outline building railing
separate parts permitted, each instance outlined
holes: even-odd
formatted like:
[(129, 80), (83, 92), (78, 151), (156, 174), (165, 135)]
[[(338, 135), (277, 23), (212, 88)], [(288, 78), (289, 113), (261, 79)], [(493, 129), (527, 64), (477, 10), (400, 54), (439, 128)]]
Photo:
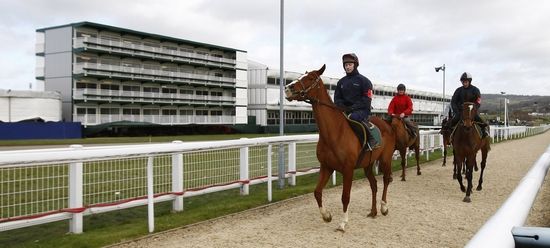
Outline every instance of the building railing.
[[(271, 181), (278, 178), (277, 174), (278, 155), (271, 149), (283, 144), (284, 153), (285, 175), (280, 175), (289, 179), (289, 184), (295, 185), (297, 176), (318, 172), (318, 162), (316, 156), (316, 145), (319, 135), (294, 135), (284, 136), (220, 141), (190, 142), (175, 141), (167, 144), (157, 144), (93, 147), (83, 147), (75, 144), (69, 148), (11, 151), (0, 152), (0, 231), (8, 230), (66, 219), (70, 219), (70, 231), (74, 233), (82, 233), (83, 216), (98, 213), (117, 210), (142, 205), (148, 205), (149, 214), (149, 232), (154, 230), (153, 208), (155, 202), (171, 201), (173, 211), (183, 211), (184, 198), (238, 187), (243, 195), (248, 195), (249, 185), (268, 182), (267, 197), (271, 201)], [(438, 130), (420, 131), (420, 144), (422, 152), (428, 157), (429, 153), (442, 148), (442, 138)], [(531, 134), (547, 131), (547, 127), (541, 128), (525, 128)]]
[(74, 48), (85, 48), (90, 47), (92, 48), (121, 53), (129, 53), (135, 55), (139, 55), (154, 58), (158, 58), (160, 57), (172, 61), (174, 60), (184, 62), (192, 62), (202, 64), (235, 68), (236, 60), (227, 58), (213, 56), (205, 54), (168, 49), (161, 47), (155, 47), (142, 44), (136, 44), (91, 37), (79, 37), (74, 39)]
[(169, 93), (148, 92), (138, 91), (109, 90), (101, 89), (80, 89), (73, 89), (73, 99), (78, 100), (103, 100), (127, 102), (167, 103), (174, 104), (199, 104), (203, 105), (206, 104), (213, 105), (234, 106), (237, 97), (228, 96), (196, 95), (189, 94)]
[(234, 124), (236, 120), (235, 116), (229, 115), (218, 115), (220, 116), (212, 115), (207, 116), (195, 115), (134, 115), (112, 114), (75, 114), (73, 120), (82, 123), (82, 125), (94, 125), (119, 121), (145, 122), (149, 122), (154, 124), (169, 125), (201, 124)]
[(129, 67), (117, 65), (84, 62), (82, 63), (74, 63), (73, 68), (73, 74), (93, 74), (126, 78), (133, 78), (147, 80), (157, 80), (173, 82), (175, 81), (180, 82), (193, 83), (203, 85), (223, 86), (228, 87), (234, 87), (236, 80), (235, 78), (222, 77), (181, 72), (168, 71), (152, 69), (147, 69), (140, 67)]

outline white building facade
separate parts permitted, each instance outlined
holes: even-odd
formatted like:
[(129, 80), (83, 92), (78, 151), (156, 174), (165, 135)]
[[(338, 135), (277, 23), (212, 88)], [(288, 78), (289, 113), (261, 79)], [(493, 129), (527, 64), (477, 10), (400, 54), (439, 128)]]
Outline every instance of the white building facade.
[(166, 125), (207, 124), (228, 125), (247, 123), (247, 51), (191, 41), (90, 22), (79, 22), (60, 26), (38, 29), (36, 49), (37, 61), (36, 76), (39, 85), (43, 83), (45, 91), (58, 91), (62, 97), (62, 119), (68, 121), (80, 122), (85, 126), (89, 126), (120, 121), (141, 122)]
[[(280, 105), (279, 70), (270, 68), (260, 63), (249, 60), (248, 67), (248, 115), (256, 117), (256, 125), (262, 126), (264, 130), (271, 132), (278, 130), (280, 121), (279, 114)], [(414, 109), (412, 119), (421, 125), (434, 125), (439, 123), (441, 113), (443, 104), (450, 102), (450, 98), (446, 95), (445, 99), (439, 94), (425, 91), (421, 91), (408, 88), (406, 93), (412, 98)], [(284, 102), (285, 126), (285, 130), (294, 131), (312, 131), (316, 130), (316, 126), (312, 111), (311, 105), (304, 102), (300, 102), (294, 101), (290, 102), (285, 99)], [(373, 109), (372, 113), (378, 116), (385, 117), (387, 112), (388, 105), (395, 94), (397, 85), (391, 86), (373, 83), (374, 93), (372, 104)], [(332, 100), (334, 96), (334, 91), (339, 78), (321, 76)], [(300, 77), (304, 73), (291, 72), (285, 71), (284, 75), (285, 79), (285, 85)]]

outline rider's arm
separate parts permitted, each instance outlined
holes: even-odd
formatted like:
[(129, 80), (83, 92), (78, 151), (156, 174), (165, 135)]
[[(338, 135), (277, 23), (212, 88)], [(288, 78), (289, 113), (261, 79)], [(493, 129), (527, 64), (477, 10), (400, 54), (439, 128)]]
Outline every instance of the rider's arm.
[(406, 98), (407, 102), (407, 107), (404, 111), (405, 116), (411, 116), (413, 111), (413, 104), (411, 99), (408, 95)]

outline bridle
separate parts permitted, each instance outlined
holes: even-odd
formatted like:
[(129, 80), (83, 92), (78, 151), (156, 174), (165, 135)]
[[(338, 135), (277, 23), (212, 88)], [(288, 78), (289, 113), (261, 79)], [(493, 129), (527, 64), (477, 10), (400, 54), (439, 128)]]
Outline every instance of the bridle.
[(303, 76), (295, 80), (295, 83), (297, 83), (301, 86), (301, 90), (296, 92), (292, 88), (291, 90), (293, 94), (298, 94), (301, 98), (305, 99), (303, 101), (307, 103), (312, 105), (319, 104), (324, 105), (342, 112), (345, 110), (341, 108), (330, 102), (326, 102), (322, 101), (317, 98), (309, 96), (308, 95), (307, 93), (315, 87), (320, 88), (320, 83), (322, 82), (321, 78), (318, 74), (314, 81), (310, 86), (306, 88), (303, 82), (302, 83)]

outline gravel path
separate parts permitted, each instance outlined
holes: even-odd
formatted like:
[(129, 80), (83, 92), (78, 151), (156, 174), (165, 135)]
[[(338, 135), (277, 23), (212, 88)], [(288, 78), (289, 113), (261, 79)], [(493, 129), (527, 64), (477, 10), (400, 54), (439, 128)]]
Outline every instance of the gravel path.
[[(407, 182), (399, 181), (399, 172), (394, 172), (394, 182), (390, 184), (388, 196), (390, 214), (373, 219), (366, 217), (370, 210), (370, 189), (366, 180), (354, 181), (349, 210), (349, 222), (345, 233), (334, 231), (342, 216), (340, 199), (341, 187), (324, 190), (324, 204), (333, 215), (333, 223), (323, 223), (312, 193), (268, 206), (181, 228), (147, 236), (141, 239), (121, 244), (117, 247), (363, 247), (463, 247), (484, 223), (500, 206), (513, 190), (529, 169), (550, 144), (550, 131), (540, 135), (493, 145), (492, 150), (489, 154), (482, 191), (473, 191), (471, 204), (462, 202), (464, 195), (460, 190), (457, 181), (452, 179), (452, 166), (441, 167), (441, 160), (422, 165), (422, 175), (417, 177), (413, 167), (408, 173)], [(530, 215), (526, 225), (539, 226), (550, 226), (550, 186), (546, 182), (534, 206), (535, 212)], [(476, 188), (479, 172), (473, 174)], [(382, 178), (378, 178), (379, 190)], [(381, 199), (380, 189), (377, 197)]]

